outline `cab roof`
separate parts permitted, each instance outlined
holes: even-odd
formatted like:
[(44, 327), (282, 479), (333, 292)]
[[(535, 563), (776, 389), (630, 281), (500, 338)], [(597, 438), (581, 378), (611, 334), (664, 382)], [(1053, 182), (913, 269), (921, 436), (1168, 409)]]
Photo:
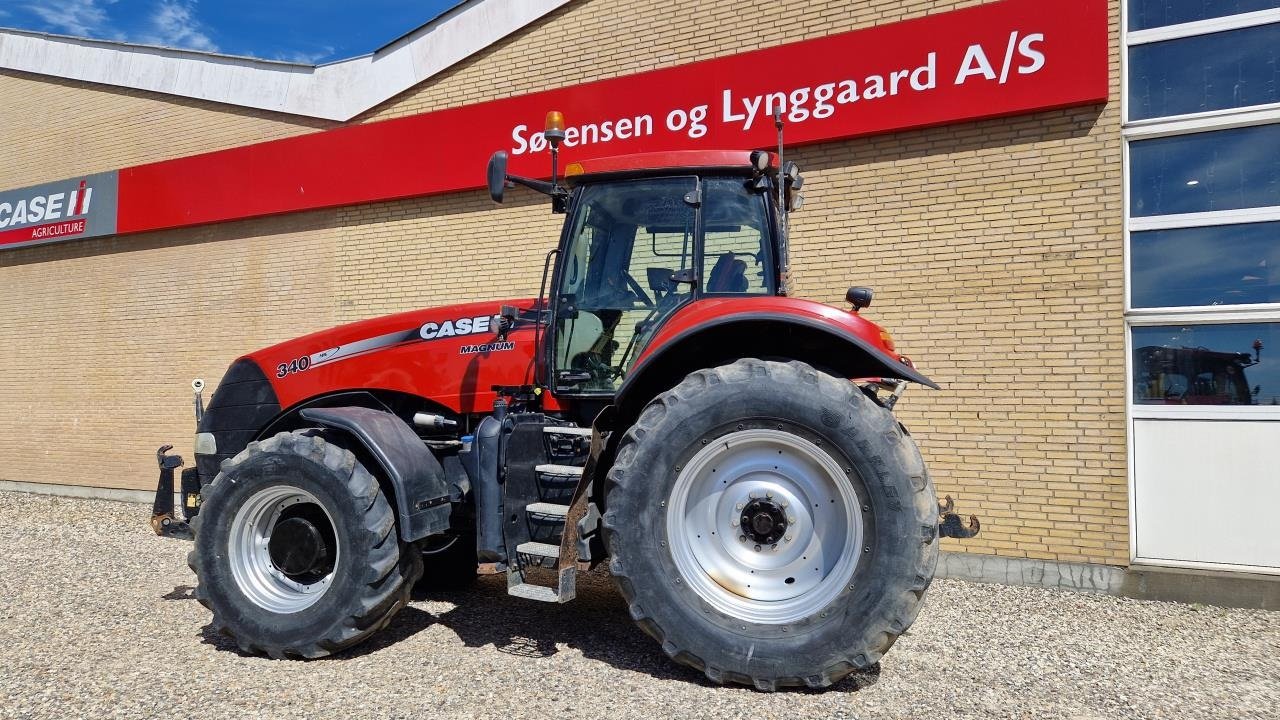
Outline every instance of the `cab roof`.
[[(594, 179), (600, 176), (635, 175), (651, 175), (669, 171), (677, 172), (704, 173), (710, 171), (728, 172), (736, 174), (750, 174), (752, 170), (751, 158), (752, 150), (685, 150), (677, 151), (639, 153), (575, 161), (566, 166), (565, 177), (571, 183)], [(777, 168), (777, 155), (769, 152), (771, 172)]]

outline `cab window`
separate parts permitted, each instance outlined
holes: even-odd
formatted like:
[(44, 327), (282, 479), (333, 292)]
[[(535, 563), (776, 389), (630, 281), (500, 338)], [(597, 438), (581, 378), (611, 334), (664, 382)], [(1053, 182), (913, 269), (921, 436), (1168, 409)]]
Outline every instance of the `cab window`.
[(704, 181), (703, 223), (704, 239), (702, 276), (706, 294), (752, 295), (769, 294), (768, 239), (768, 214), (763, 196), (759, 192), (749, 191), (741, 179), (729, 178), (715, 178)]

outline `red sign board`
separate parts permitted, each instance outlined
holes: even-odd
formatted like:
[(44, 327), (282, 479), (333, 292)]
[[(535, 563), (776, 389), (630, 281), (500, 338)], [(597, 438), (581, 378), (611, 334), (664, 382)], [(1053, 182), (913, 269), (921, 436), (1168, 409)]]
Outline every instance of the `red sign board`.
[(509, 151), (511, 173), (544, 177), (550, 169), (540, 131), (547, 110), (562, 110), (569, 126), (562, 161), (648, 151), (769, 147), (774, 143), (773, 108), (782, 109), (788, 144), (806, 144), (1106, 101), (1109, 89), (1107, 0), (1002, 0), (977, 7), (619, 78), (129, 168), (119, 171), (119, 234), (482, 188), (486, 161), (494, 150)]

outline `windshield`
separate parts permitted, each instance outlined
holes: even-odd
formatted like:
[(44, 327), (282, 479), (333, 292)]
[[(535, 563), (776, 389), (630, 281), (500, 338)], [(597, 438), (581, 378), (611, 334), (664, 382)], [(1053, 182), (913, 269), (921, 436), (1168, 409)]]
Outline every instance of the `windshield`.
[(697, 205), (689, 203), (700, 184), (694, 177), (673, 177), (587, 185), (581, 189), (560, 266), (560, 289), (556, 300), (555, 359), (557, 387), (579, 392), (615, 391), (650, 337), (668, 316), (696, 295), (746, 295), (771, 293), (771, 277), (767, 207), (761, 194), (748, 190), (742, 178), (712, 178), (702, 181), (701, 219)]

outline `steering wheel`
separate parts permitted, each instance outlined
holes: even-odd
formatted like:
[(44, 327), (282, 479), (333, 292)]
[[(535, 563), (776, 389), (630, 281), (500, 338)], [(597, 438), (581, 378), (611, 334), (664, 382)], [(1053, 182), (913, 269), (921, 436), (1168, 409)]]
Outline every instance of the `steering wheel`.
[(605, 362), (597, 352), (589, 351), (576, 355), (571, 362), (571, 368), (578, 370), (583, 370), (591, 374), (593, 380), (611, 382), (621, 370), (612, 366)]
[(650, 308), (654, 307), (655, 303), (636, 280), (629, 272), (624, 272), (623, 275), (628, 286), (636, 293), (643, 303), (645, 307)]

